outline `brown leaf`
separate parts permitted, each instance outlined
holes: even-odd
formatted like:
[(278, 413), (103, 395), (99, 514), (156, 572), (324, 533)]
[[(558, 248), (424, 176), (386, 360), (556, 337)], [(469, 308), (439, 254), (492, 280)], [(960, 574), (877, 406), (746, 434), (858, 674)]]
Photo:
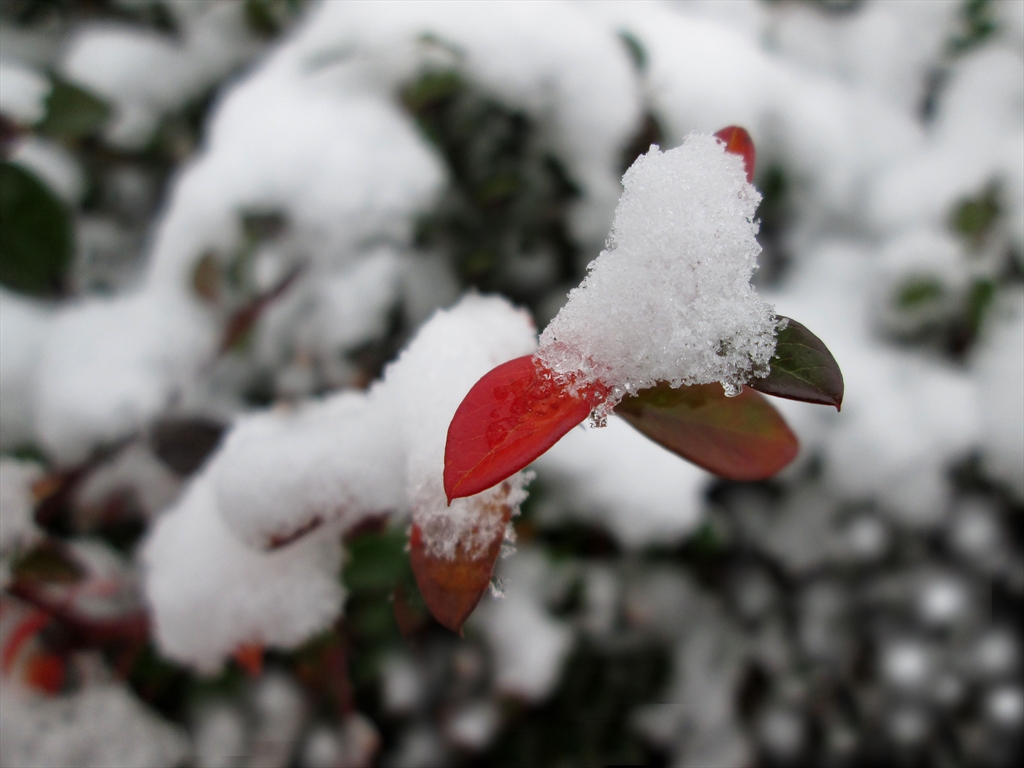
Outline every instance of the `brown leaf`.
[(673, 388), (663, 383), (623, 400), (614, 411), (651, 439), (688, 460), (726, 479), (748, 481), (768, 478), (786, 466), (798, 453), (798, 441), (781, 416), (763, 395), (747, 387), (736, 397), (726, 397), (719, 383)]
[[(500, 552), (505, 526), (510, 518), (510, 506), (494, 504), (483, 508), (481, 524), (457, 543), (455, 555), (452, 559), (445, 559), (429, 553), (420, 527), (413, 523), (410, 540), (410, 563), (423, 599), (437, 621), (448, 629), (462, 635), (462, 626), (472, 613), (490, 582), (496, 560)], [(482, 548), (478, 546), (471, 551), (466, 543), (468, 539), (475, 539), (480, 528), (496, 530), (492, 539)], [(497, 515), (501, 518), (500, 525), (495, 525)]]

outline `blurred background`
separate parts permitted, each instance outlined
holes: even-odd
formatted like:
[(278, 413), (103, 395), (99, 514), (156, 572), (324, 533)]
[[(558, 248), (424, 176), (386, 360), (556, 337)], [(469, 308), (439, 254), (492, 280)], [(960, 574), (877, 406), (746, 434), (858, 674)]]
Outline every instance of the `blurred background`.
[[(113, 766), (766, 765), (1010, 766), (1021, 760), (1024, 714), (1021, 668), (1024, 529), (1024, 1), (745, 0), (661, 3), (360, 3), (289, 0), (6, 0), (0, 3), (0, 673), (0, 766)], [(575, 430), (540, 460), (508, 554), (461, 640), (432, 621), (414, 593), (400, 515), (344, 531), (344, 611), (291, 643), (241, 645), (209, 666), (166, 651), (154, 626), (141, 551), (156, 520), (182, 506), (193, 481), (237, 416), (371, 385), (429, 315), (471, 289), (508, 296), (544, 328), (605, 244), (624, 169), (653, 143), (665, 149), (733, 123), (747, 127), (759, 149), (755, 184), (762, 193), (758, 292), (825, 340), (846, 375), (843, 411), (774, 400), (802, 441), (800, 457), (774, 480), (749, 484), (724, 482), (680, 460), (613, 419), (605, 430)], [(192, 633), (203, 636), (205, 608), (196, 605)], [(233, 600), (271, 587), (253, 580)]]

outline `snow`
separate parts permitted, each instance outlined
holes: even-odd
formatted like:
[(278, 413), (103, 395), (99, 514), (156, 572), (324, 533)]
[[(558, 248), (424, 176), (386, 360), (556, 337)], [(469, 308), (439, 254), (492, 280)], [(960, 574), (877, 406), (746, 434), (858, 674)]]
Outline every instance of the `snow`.
[(753, 376), (764, 375), (775, 346), (775, 316), (749, 284), (759, 251), (754, 214), (762, 196), (746, 181), (742, 158), (724, 151), (724, 145), (712, 136), (692, 134), (681, 146), (663, 153), (656, 146), (638, 159), (622, 178), (625, 190), (615, 214), (608, 248), (591, 264), (584, 282), (570, 293), (568, 302), (542, 333), (538, 357), (557, 374), (587, 382), (599, 381), (612, 390), (611, 402), (663, 380), (677, 386), (721, 381), (728, 390), (741, 385)]
[(163, 655), (208, 673), (217, 672), (224, 658), (242, 644), (260, 643), (269, 647), (292, 648), (330, 624), (341, 611), (345, 593), (338, 577), (342, 561), (340, 533), (335, 525), (326, 525), (291, 544), (271, 552), (256, 550), (239, 541), (224, 522), (217, 504), (211, 468), (195, 478), (178, 503), (159, 519), (141, 550), (145, 574), (145, 591), (153, 619), (155, 637)]
[(1024, 499), (1024, 402), (1021, 397), (1024, 386), (1024, 291), (1009, 291), (997, 300), (992, 319), (993, 327), (976, 360), (979, 381), (978, 394), (982, 427), (980, 435), (984, 465), (990, 475), (1005, 484), (1020, 499)]
[(236, 423), (213, 461), (211, 472), (220, 514), (236, 536), (254, 548), (266, 548), (324, 524), (337, 524), (346, 530), (369, 514), (387, 515), (405, 510), (404, 475), (404, 452), (397, 420), (377, 389), (370, 393), (345, 392), (320, 402), (245, 416)]
[(497, 573), (507, 580), (508, 588), (502, 599), (485, 598), (468, 623), (469, 627), (479, 629), (487, 639), (494, 655), (495, 685), (498, 691), (532, 702), (546, 699), (556, 684), (572, 643), (572, 630), (548, 613), (543, 604), (543, 589), (551, 570), (540, 552), (524, 548), (512, 558), (499, 562)]
[[(815, 331), (835, 353), (848, 384), (843, 412), (775, 400), (803, 443), (800, 459), (780, 480), (786, 498), (759, 532), (758, 547), (793, 576), (840, 563), (865, 567), (880, 562), (912, 529), (946, 536), (965, 570), (988, 579), (1014, 572), (995, 501), (954, 497), (949, 469), (978, 454), (984, 475), (1024, 499), (1024, 294), (1002, 286), (965, 364), (891, 342), (957, 311), (976, 279), (1005, 280), (1007, 252), (1024, 255), (1024, 3), (998, 2), (999, 32), (976, 49), (955, 55), (946, 48), (963, 12), (959, 3), (865, 3), (849, 14), (827, 14), (809, 4), (748, 2), (548, 4), (320, 3), (243, 74), (260, 46), (245, 30), (240, 3), (168, 4), (180, 37), (83, 22), (59, 48), (56, 35), (2, 27), (0, 111), (24, 126), (43, 117), (51, 69), (102, 96), (115, 109), (104, 140), (117, 150), (142, 148), (163, 119), (218, 86), (198, 153), (177, 169), (144, 247), (141, 274), (120, 278), (112, 298), (83, 295), (56, 303), (37, 302), (0, 289), (0, 447), (40, 447), (57, 465), (78, 462), (98, 446), (143, 433), (166, 410), (208, 408), (234, 422), (224, 444), (183, 492), (137, 442), (88, 481), (75, 501), (91, 505), (129, 483), (157, 520), (140, 553), (159, 646), (171, 659), (211, 672), (242, 642), (292, 649), (336, 620), (343, 606), (341, 535), (372, 514), (421, 524), (433, 554), (449, 555), (468, 535), (482, 541), (502, 532), (493, 510), (510, 513), (524, 494), (524, 473), (502, 488), (446, 506), (440, 480), (447, 421), (469, 386), (490, 367), (535, 348), (528, 318), (500, 299), (471, 296), (457, 306), (459, 286), (445, 253), (418, 253), (413, 238), (417, 216), (430, 210), (447, 179), (443, 162), (399, 103), (398, 91), (426, 70), (451, 70), (528, 119), (582, 193), (571, 209), (571, 234), (583, 260), (594, 257), (612, 224), (612, 242), (543, 339), (542, 354), (566, 373), (581, 371), (627, 390), (659, 379), (737, 383), (758, 372), (772, 349), (772, 304)], [(544, 489), (539, 526), (575, 519), (605, 528), (626, 552), (685, 540), (701, 520), (708, 477), (612, 418), (606, 430), (575, 430), (536, 464)], [(641, 584), (626, 601), (626, 619), (677, 645), (676, 679), (641, 730), (683, 764), (754, 759), (728, 702), (745, 660), (727, 641), (736, 630), (675, 581)], [(573, 630), (544, 607), (553, 569), (529, 547), (498, 567), (510, 579), (505, 600), (486, 598), (469, 625), (493, 651), (499, 690), (537, 702), (551, 693), (574, 641)], [(207, 253), (223, 269), (246, 243), (239, 220), (251, 210), (281, 213), (286, 231), (253, 254), (253, 287), (266, 290), (297, 264), (305, 271), (259, 320), (248, 352), (214, 360), (229, 306), (210, 307), (192, 295), (192, 270)], [(757, 195), (743, 180), (739, 162), (701, 136), (731, 123), (749, 128), (758, 147), (758, 173), (781, 166), (789, 183), (788, 272), (759, 299), (746, 284), (754, 265)], [(3, 755), (52, 755), (41, 762), (89, 763), (62, 750), (93, 737), (100, 750), (122, 743), (112, 724), (87, 733), (78, 720), (30, 743), (7, 729), (45, 721), (4, 694)], [(5, 459), (0, 464), (0, 553), (6, 559), (35, 540), (29, 485), (41, 469)], [(381, 339), (398, 312), (419, 335), (376, 385), (308, 399), (312, 392), (354, 383), (347, 353)], [(36, 137), (16, 140), (13, 156), (73, 205), (82, 198), (82, 172), (57, 145)], [(931, 645), (898, 637), (881, 648), (882, 671), (894, 689), (930, 689)], [(615, 631), (618, 594), (611, 569), (587, 564), (582, 629), (599, 638)], [(977, 584), (936, 582), (918, 597), (918, 622), (960, 623)], [(470, 749), (486, 743), (493, 703), (476, 692), (449, 708), (448, 737)], [(982, 244), (950, 232), (951, 211), (995, 184), (1001, 214)], [(663, 147), (644, 156), (625, 181), (627, 193), (613, 223), (623, 151), (647, 109), (664, 128)], [(401, 716), (423, 707), (424, 670), (396, 665), (390, 672), (390, 708)], [(281, 404), (269, 411), (240, 414), (239, 383), (258, 366), (271, 372)], [(773, 673), (790, 663), (772, 609), (754, 606), (749, 620), (766, 623), (752, 650)], [(445, 756), (436, 731), (414, 715), (395, 759), (435, 763)], [(1020, 688), (1009, 688), (987, 674), (979, 699), (993, 721), (1019, 724)], [(134, 255), (135, 243), (109, 220), (78, 216), (81, 266), (96, 239)], [(899, 288), (918, 279), (938, 281), (946, 298), (921, 314), (892, 309)], [(334, 726), (308, 735), (307, 763), (330, 762), (348, 738)], [(527, 255), (509, 268), (522, 287), (549, 281)], [(199, 764), (226, 762), (243, 749), (242, 715), (235, 712), (238, 748), (211, 748)], [(835, 628), (815, 613), (801, 637), (819, 648)], [(617, 34), (624, 29), (641, 43), (648, 66), (637, 72)], [(919, 709), (903, 709), (908, 740), (928, 727)], [(821, 467), (820, 486), (793, 492), (812, 460)], [(792, 701), (770, 701), (763, 726), (792, 713)], [(77, 713), (85, 693), (52, 701), (53, 711)], [(730, 219), (718, 243), (705, 242), (719, 219)], [(675, 222), (659, 205), (686, 203)], [(179, 740), (164, 763), (186, 761)], [(716, 354), (741, 327), (742, 343)], [(301, 746), (300, 733), (284, 733), (282, 743)], [(128, 762), (165, 764), (140, 752)]]
[(38, 369), (40, 363), (42, 342), (46, 335), (53, 309), (45, 303), (25, 298), (0, 286), (0, 389), (4, 393), (0, 403), (0, 447), (9, 450), (33, 441), (35, 422), (33, 417)]
[(871, 251), (850, 242), (822, 242), (804, 267), (785, 288), (769, 295), (782, 315), (798, 318), (822, 339), (840, 363), (847, 388), (841, 414), (780, 400), (774, 402), (800, 438), (803, 456), (820, 450), (826, 455), (825, 471), (830, 487), (842, 498), (853, 500), (874, 498), (902, 524), (931, 524), (942, 510), (948, 489), (947, 469), (953, 462), (967, 454), (978, 439), (978, 410), (974, 382), (964, 370), (918, 352), (894, 349), (874, 337), (870, 312), (875, 272)]
[(71, 41), (64, 56), (61, 69), (65, 76), (112, 104), (115, 111), (104, 135), (110, 144), (121, 149), (138, 150), (144, 148), (164, 115), (182, 107), (246, 60), (258, 49), (245, 27), (242, 6), (228, 4), (210, 4), (199, 13), (178, 12), (183, 27), (181, 39), (135, 28), (96, 24), (83, 25)]
[(445, 734), (450, 742), (464, 749), (480, 751), (493, 741), (499, 726), (499, 713), (495, 704), (490, 701), (475, 701), (464, 705), (451, 716), (445, 727)]
[(83, 171), (75, 157), (58, 143), (33, 136), (27, 135), (16, 142), (10, 151), (10, 161), (23, 167), (41, 179), (63, 200), (71, 206), (80, 202), (85, 191), (86, 183)]
[(304, 48), (320, 59), (341, 58), (352, 61), (383, 89), (395, 89), (426, 69), (454, 70), (511, 106), (521, 108), (536, 121), (555, 152), (566, 163), (569, 176), (582, 187), (583, 195), (572, 214), (573, 234), (586, 244), (600, 244), (619, 193), (620, 156), (639, 120), (641, 104), (633, 69), (616, 29), (594, 18), (589, 8), (569, 3), (508, 3), (479, 5), (450, 2), (354, 3), (323, 3), (303, 31)]
[(32, 68), (16, 61), (3, 61), (0, 65), (0, 112), (17, 122), (26, 125), (31, 125), (40, 121), (45, 116), (46, 108), (45, 101), (53, 87), (47, 78)]
[(201, 320), (181, 297), (165, 293), (158, 295), (139, 293), (123, 298), (91, 298), (65, 306), (55, 313), (42, 346), (42, 358), (36, 370), (34, 418), (37, 434), (43, 446), (60, 462), (74, 462), (85, 458), (96, 443), (113, 441), (141, 429), (168, 404), (176, 386), (197, 362), (197, 352), (207, 345)]
[(178, 728), (164, 721), (146, 708), (123, 685), (111, 684), (87, 685), (77, 692), (53, 698), (32, 695), (8, 685), (0, 686), (0, 699), (4, 716), (0, 721), (0, 742), (3, 746), (3, 765), (62, 766), (80, 766), (84, 768), (133, 768), (144, 765), (156, 768), (174, 768), (189, 759), (191, 749), (187, 736)]
[(451, 416), (472, 384), (490, 367), (533, 350), (536, 334), (528, 315), (501, 298), (467, 295), (453, 309), (436, 312), (369, 393), (345, 392), (294, 408), (281, 408), (240, 418), (202, 472), (191, 481), (181, 500), (160, 518), (143, 550), (147, 597), (153, 611), (157, 639), (166, 655), (210, 672), (240, 644), (255, 643), (290, 648), (327, 626), (341, 611), (343, 592), (338, 576), (341, 563), (341, 534), (369, 515), (401, 519), (408, 509), (423, 531), (426, 544), (435, 555), (451, 558), (460, 543), (470, 555), (504, 533), (505, 518), (489, 514), (499, 508), (516, 515), (528, 477), (521, 472), (502, 486), (447, 506), (442, 484), (444, 445)]
[[(217, 105), (203, 152), (176, 180), (152, 241), (141, 289), (112, 299), (85, 301), (65, 307), (45, 348), (38, 405), (41, 442), (61, 460), (75, 461), (95, 442), (116, 439), (162, 411), (173, 392), (193, 390), (217, 344), (218, 324), (190, 293), (191, 273), (200, 257), (211, 251), (225, 259), (240, 243), (239, 216), (245, 210), (280, 210), (290, 224), (286, 250), (310, 268), (292, 289), (295, 304), (311, 300), (316, 307), (306, 331), (334, 357), (339, 343), (359, 344), (379, 328), (383, 302), (395, 295), (396, 269), (379, 253), (382, 243), (403, 249), (411, 238), (414, 214), (428, 205), (442, 179), (441, 167), (408, 120), (386, 96), (369, 91), (350, 73), (308, 68), (309, 49), (298, 38), (288, 41)], [(98, 88), (102, 81), (128, 98), (147, 81), (119, 82), (153, 70), (172, 43), (124, 31), (85, 29), (67, 56), (71, 70), (88, 69)], [(338, 338), (335, 299), (356, 291), (378, 317)], [(273, 346), (293, 348), (297, 330), (284, 334), (267, 324)], [(181, 84), (172, 78), (161, 104), (167, 106)], [(356, 266), (364, 256), (372, 261), (365, 269)], [(93, 57), (101, 57), (103, 66), (92, 67)], [(354, 284), (346, 289), (346, 273)]]
[(890, 232), (918, 221), (943, 227), (957, 200), (975, 196), (991, 181), (999, 182), (1002, 198), (1001, 207), (1008, 219), (1007, 233), (1019, 252), (1024, 244), (1024, 151), (1024, 105), (1020, 96), (1024, 87), (1024, 59), (1020, 52), (996, 44), (964, 56), (954, 67), (938, 102), (936, 118), (926, 141), (913, 148), (872, 181), (868, 199), (868, 219), (883, 231)]
[(550, 513), (542, 517), (543, 524), (554, 524), (566, 516), (601, 525), (624, 547), (632, 549), (655, 545), (671, 545), (681, 541), (696, 529), (702, 518), (704, 492), (711, 475), (656, 444), (616, 417), (610, 417), (606, 429), (575, 429), (535, 462), (535, 467), (548, 492), (555, 494), (555, 501), (543, 507)]
[(456, 545), (461, 543), (470, 556), (487, 546), (503, 531), (507, 519), (494, 511), (504, 509), (513, 516), (524, 498), (527, 476), (521, 471), (493, 489), (447, 503), (443, 485), (444, 455), (448, 426), (459, 404), (478, 379), (500, 363), (535, 351), (535, 330), (527, 312), (515, 309), (506, 299), (468, 294), (452, 309), (438, 311), (417, 334), (396, 361), (385, 372), (385, 385), (396, 406), (407, 452), (406, 481), (409, 507), (429, 553), (448, 560), (454, 557)]
[(758, 150), (758, 167), (763, 170), (778, 162), (792, 175), (796, 215), (809, 226), (819, 227), (843, 220), (863, 208), (864, 186), (877, 174), (921, 141), (923, 132), (915, 119), (872, 90), (849, 86), (801, 67), (764, 43), (771, 40), (771, 21), (744, 21), (744, 13), (728, 14), (728, 25), (700, 13), (686, 13), (687, 4), (673, 6), (632, 2), (595, 4), (592, 8), (617, 28), (629, 31), (645, 48), (649, 61), (647, 79), (652, 109), (665, 126), (667, 143), (676, 144), (694, 130), (710, 133), (728, 125), (742, 125), (750, 131)]

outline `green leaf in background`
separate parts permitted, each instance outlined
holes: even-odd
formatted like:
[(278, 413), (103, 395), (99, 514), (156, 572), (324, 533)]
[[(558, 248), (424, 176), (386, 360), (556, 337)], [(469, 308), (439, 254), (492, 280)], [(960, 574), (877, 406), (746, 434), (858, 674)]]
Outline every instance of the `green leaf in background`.
[(72, 140), (86, 137), (96, 133), (110, 115), (110, 108), (105, 102), (88, 91), (57, 77), (52, 77), (52, 89), (46, 100), (46, 114), (35, 127), (40, 133), (64, 140)]
[(776, 351), (770, 362), (770, 372), (767, 377), (754, 379), (747, 385), (763, 393), (793, 400), (835, 406), (838, 411), (841, 407), (844, 391), (844, 384), (842, 374), (833, 356), (824, 343), (800, 323), (788, 318), (788, 325), (778, 333)]
[(403, 578), (410, 569), (406, 550), (407, 536), (403, 530), (385, 530), (379, 533), (369, 532), (353, 538), (349, 544), (349, 554), (344, 573), (343, 582), (352, 592), (375, 591), (389, 592)]
[(797, 455), (798, 441), (781, 416), (765, 398), (748, 387), (735, 397), (727, 397), (719, 383), (673, 388), (666, 382), (624, 399), (614, 411), (641, 432), (664, 447), (709, 471), (729, 480), (746, 481), (766, 479), (782, 469)]
[(0, 164), (0, 283), (17, 291), (42, 296), (60, 294), (72, 255), (74, 240), (70, 213), (62, 201), (37, 177), (20, 166), (7, 162)]
[(1000, 199), (1000, 189), (998, 183), (990, 183), (975, 196), (960, 199), (952, 209), (949, 219), (949, 227), (955, 232), (969, 239), (976, 247), (982, 245), (1001, 214)]

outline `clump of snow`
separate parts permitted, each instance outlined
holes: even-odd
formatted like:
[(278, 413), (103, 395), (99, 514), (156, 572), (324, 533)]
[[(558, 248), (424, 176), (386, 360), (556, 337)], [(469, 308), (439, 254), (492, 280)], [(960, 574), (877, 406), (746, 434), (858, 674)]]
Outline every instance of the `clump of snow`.
[(182, 107), (255, 53), (259, 47), (246, 28), (243, 9), (239, 4), (209, 4), (197, 12), (177, 11), (183, 33), (177, 38), (126, 26), (84, 25), (73, 38), (64, 57), (62, 70), (69, 79), (91, 90), (114, 105), (114, 113), (106, 131), (106, 140), (118, 148), (138, 150), (145, 146), (163, 116)]
[(623, 177), (625, 191), (616, 210), (609, 246), (591, 265), (583, 283), (571, 292), (568, 302), (542, 333), (538, 357), (559, 375), (600, 382), (612, 389), (611, 402), (663, 380), (678, 386), (720, 381), (730, 391), (756, 375), (764, 375), (775, 346), (776, 319), (771, 307), (759, 298), (749, 283), (760, 248), (755, 238), (758, 226), (753, 217), (762, 196), (746, 181), (742, 158), (726, 152), (722, 143), (712, 136), (692, 134), (681, 146), (663, 153), (655, 146), (633, 164)]
[(206, 348), (204, 319), (188, 306), (186, 298), (164, 291), (149, 294), (139, 293), (122, 299), (96, 298), (63, 307), (52, 319), (42, 346), (42, 359), (37, 369), (34, 396), (36, 432), (43, 445), (59, 461), (73, 462), (83, 459), (96, 443), (115, 440), (140, 429), (167, 405), (175, 388), (197, 365), (197, 351)]
[(376, 389), (370, 393), (345, 392), (318, 403), (309, 403), (292, 410), (280, 409), (241, 418), (231, 431), (211, 466), (219, 511), (234, 534), (252, 547), (262, 548), (281, 543), (323, 524), (338, 523), (346, 529), (368, 514), (391, 514), (405, 509), (404, 474), (404, 455), (398, 420)]
[(423, 703), (428, 688), (423, 673), (416, 663), (406, 655), (400, 655), (396, 653), (386, 657), (381, 664), (381, 695), (384, 708), (389, 714), (402, 715), (412, 712)]
[(524, 498), (527, 476), (522, 471), (494, 488), (469, 497), (457, 499), (448, 506), (443, 486), (444, 454), (449, 423), (462, 400), (479, 378), (497, 365), (535, 350), (535, 330), (527, 312), (513, 308), (506, 299), (469, 294), (450, 310), (441, 310), (422, 328), (404, 352), (386, 371), (385, 386), (397, 409), (407, 453), (406, 480), (409, 506), (430, 554), (451, 560), (460, 542), (469, 555), (490, 544), (505, 526), (504, 516), (493, 512), (506, 506), (513, 515)]
[(1024, 498), (1024, 404), (1020, 395), (1024, 388), (1024, 293), (1016, 291), (1000, 297), (993, 315), (993, 328), (980, 353), (976, 362), (979, 378), (979, 402), (983, 427), (981, 431), (982, 454), (985, 468), (991, 476), (1006, 484), (1019, 498)]
[(596, 430), (579, 428), (570, 432), (535, 463), (540, 480), (549, 484), (556, 501), (542, 508), (543, 524), (557, 523), (562, 516), (571, 516), (602, 525), (625, 547), (631, 548), (679, 542), (696, 528), (702, 518), (703, 496), (710, 474), (671, 453), (644, 436), (617, 417), (610, 417), (606, 429)]
[(52, 314), (51, 308), (42, 302), (34, 301), (0, 287), (0, 389), (3, 393), (0, 403), (0, 447), (10, 449), (31, 441), (35, 434), (35, 421), (33, 416), (42, 343), (46, 335)]
[(194, 758), (197, 768), (225, 768), (239, 763), (246, 753), (247, 724), (243, 713), (236, 707), (223, 701), (204, 705), (196, 715), (192, 730), (194, 742)]
[(43, 180), (61, 199), (72, 205), (77, 204), (81, 199), (87, 187), (84, 172), (75, 157), (58, 143), (30, 135), (22, 138), (10, 150), (10, 161), (22, 166)]
[(1019, 52), (1000, 45), (991, 45), (966, 55), (951, 68), (949, 80), (938, 101), (936, 118), (926, 141), (908, 147), (901, 157), (871, 180), (867, 211), (870, 223), (885, 231), (894, 231), (915, 221), (943, 226), (957, 200), (975, 195), (993, 180), (999, 184), (1006, 234), (1021, 254), (1024, 240), (1024, 168), (1019, 161), (1024, 134), (1020, 93), (1024, 87), (1024, 60)]
[(72, 694), (53, 698), (39, 697), (6, 685), (0, 688), (3, 716), (0, 720), (0, 741), (3, 751), (2, 764), (14, 766), (80, 766), (84, 768), (132, 768), (145, 765), (155, 768), (173, 768), (187, 762), (192, 748), (185, 734), (150, 711), (122, 685), (104, 684), (88, 686)]
[(447, 506), (442, 483), (444, 449), (448, 425), (459, 403), (478, 378), (496, 365), (534, 350), (536, 334), (528, 315), (501, 298), (468, 295), (450, 310), (437, 312), (369, 393), (343, 392), (317, 403), (242, 417), (176, 505), (159, 520), (143, 549), (147, 596), (154, 615), (156, 636), (164, 654), (204, 670), (214, 670), (224, 657), (245, 642), (291, 648), (330, 623), (341, 610), (343, 593), (338, 577), (341, 560), (341, 534), (369, 515), (401, 516), (410, 508), (432, 554), (451, 558), (460, 544), (470, 556), (504, 533), (505, 516), (491, 514), (495, 509), (517, 514), (528, 477), (521, 472), (504, 485)]
[(621, 154), (640, 121), (642, 103), (631, 63), (614, 27), (595, 18), (588, 8), (571, 3), (491, 3), (479, 5), (445, 2), (420, 2), (402, 5), (400, 14), (386, 4), (324, 3), (301, 33), (304, 47), (320, 58), (349, 58), (379, 84), (394, 90), (426, 69), (447, 69), (456, 71), (506, 104), (523, 110), (533, 119), (582, 192), (570, 215), (574, 236), (591, 245), (602, 240), (618, 195)]
[(287, 766), (294, 753), (305, 721), (306, 702), (297, 683), (293, 678), (277, 670), (263, 676), (259, 681), (253, 697), (255, 719), (253, 737), (250, 747), (250, 764), (264, 766)]
[[(382, 246), (401, 252), (412, 239), (414, 214), (428, 206), (444, 177), (440, 163), (388, 94), (373, 91), (352, 68), (310, 67), (311, 44), (296, 36), (286, 40), (250, 76), (227, 93), (214, 112), (202, 153), (171, 186), (166, 212), (156, 226), (141, 287), (134, 294), (64, 306), (44, 348), (37, 407), (41, 442), (61, 461), (80, 459), (92, 445), (130, 433), (162, 410), (173, 394), (201, 389), (222, 328), (222, 320), (201, 305), (191, 291), (193, 270), (204, 254), (213, 252), (223, 268), (241, 240), (239, 215), (246, 210), (279, 210), (289, 223), (286, 257), (306, 263), (307, 269), (283, 299), (280, 315), (271, 310), (255, 332), (258, 356), (278, 362), (288, 349), (311, 347), (335, 359), (342, 344), (358, 344), (380, 329), (400, 287), (393, 256), (382, 256)], [(113, 35), (111, 60), (92, 71), (96, 78), (130, 78), (155, 66), (149, 54), (170, 41), (122, 41), (123, 30), (89, 30), (68, 54), (69, 64), (108, 56), (100, 42)], [(362, 327), (339, 331), (337, 299), (359, 292)], [(235, 4), (212, 13), (241, 13)], [(270, 343), (261, 339), (264, 324)]]
[(326, 525), (290, 545), (268, 553), (254, 549), (241, 542), (227, 526), (219, 510), (210, 468), (195, 478), (179, 502), (160, 518), (142, 549), (142, 561), (146, 570), (146, 595), (152, 612), (155, 638), (164, 655), (207, 672), (217, 671), (223, 659), (242, 644), (261, 643), (273, 647), (291, 648), (330, 624), (341, 610), (344, 594), (338, 575), (342, 560), (340, 533), (336, 525)]
[(456, 746), (476, 752), (482, 750), (491, 743), (498, 731), (500, 723), (500, 714), (495, 703), (488, 700), (468, 702), (454, 712), (445, 725), (444, 731), (448, 740)]
[(30, 125), (38, 122), (45, 116), (46, 108), (45, 102), (53, 86), (47, 78), (30, 67), (15, 61), (3, 61), (0, 65), (0, 112), (19, 123)]
[(779, 399), (773, 401), (800, 438), (803, 455), (819, 450), (826, 456), (825, 473), (829, 487), (843, 499), (875, 499), (902, 524), (931, 525), (939, 522), (948, 489), (948, 467), (971, 450), (978, 437), (978, 409), (974, 382), (963, 370), (919, 352), (892, 349), (872, 334), (873, 318), (869, 315), (877, 274), (872, 250), (848, 241), (824, 241), (807, 250), (811, 257), (783, 288), (770, 294), (781, 314), (799, 319), (826, 343), (842, 368), (847, 388), (841, 414)]

